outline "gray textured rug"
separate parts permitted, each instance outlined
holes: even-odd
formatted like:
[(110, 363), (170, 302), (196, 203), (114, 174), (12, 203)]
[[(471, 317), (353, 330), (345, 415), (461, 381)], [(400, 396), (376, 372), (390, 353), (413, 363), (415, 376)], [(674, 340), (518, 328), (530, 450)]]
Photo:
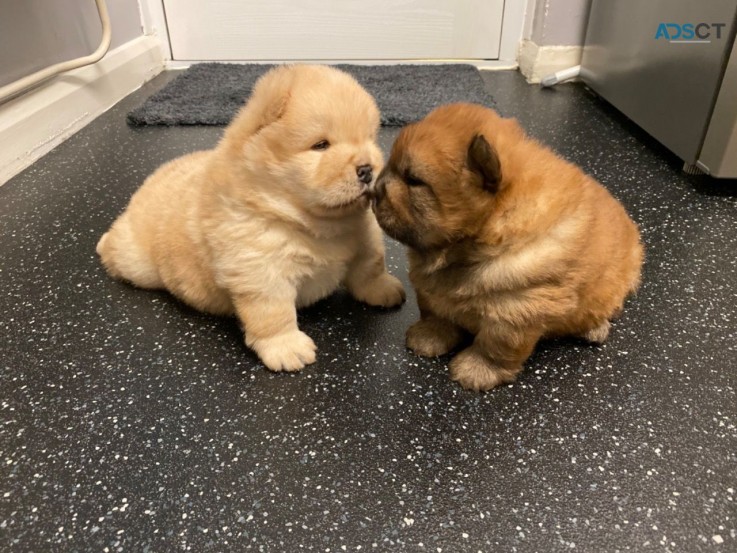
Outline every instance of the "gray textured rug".
[[(485, 90), (479, 71), (472, 65), (395, 65), (375, 66), (341, 65), (336, 66), (351, 74), (375, 97), (382, 114), (382, 126), (400, 126), (420, 119), (434, 108), (444, 103), (464, 101), (494, 106), (493, 100)], [(256, 80), (272, 66), (254, 65), (203, 63), (191, 67), (128, 114), (127, 119), (131, 125), (226, 125), (247, 99)]]

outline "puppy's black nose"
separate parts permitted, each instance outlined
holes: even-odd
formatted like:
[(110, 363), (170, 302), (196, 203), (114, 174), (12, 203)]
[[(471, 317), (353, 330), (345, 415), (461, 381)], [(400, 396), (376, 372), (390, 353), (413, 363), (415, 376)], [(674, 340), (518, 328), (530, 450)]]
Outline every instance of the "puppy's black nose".
[(361, 182), (368, 185), (372, 182), (373, 176), (372, 167), (369, 165), (361, 165), (356, 168), (356, 172), (358, 177)]

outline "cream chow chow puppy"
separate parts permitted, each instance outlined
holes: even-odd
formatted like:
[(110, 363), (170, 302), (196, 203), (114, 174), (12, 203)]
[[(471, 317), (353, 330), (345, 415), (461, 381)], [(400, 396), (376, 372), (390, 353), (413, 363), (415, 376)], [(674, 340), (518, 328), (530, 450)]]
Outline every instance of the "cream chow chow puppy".
[(400, 281), (386, 272), (381, 230), (368, 207), (367, 193), (383, 162), (375, 142), (380, 114), (372, 97), (349, 75), (327, 66), (296, 65), (275, 67), (258, 81), (250, 98), (213, 150), (192, 153), (163, 165), (142, 184), (123, 213), (100, 239), (96, 250), (109, 274), (147, 289), (165, 289), (194, 308), (214, 314), (238, 316), (245, 330), (245, 341), (273, 371), (296, 371), (316, 360), (316, 347), (312, 339), (298, 329), (296, 310), (326, 297), (342, 285), (358, 300), (374, 306), (389, 307), (399, 305), (406, 297)]

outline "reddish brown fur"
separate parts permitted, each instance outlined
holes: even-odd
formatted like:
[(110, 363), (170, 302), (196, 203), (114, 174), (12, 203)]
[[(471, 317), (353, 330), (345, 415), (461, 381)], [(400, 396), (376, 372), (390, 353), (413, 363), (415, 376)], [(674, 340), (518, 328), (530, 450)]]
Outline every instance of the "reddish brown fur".
[[(407, 333), (407, 345), (420, 355), (441, 355), (457, 346), (464, 330), (474, 334), (474, 343), (451, 360), (451, 376), (465, 387), (482, 391), (513, 380), (541, 337), (571, 335), (599, 342), (606, 340), (610, 320), (620, 312), (627, 296), (638, 288), (643, 255), (638, 229), (619, 202), (593, 179), (526, 135), (515, 120), (501, 118), (493, 111), (476, 105), (456, 104), (440, 107), (422, 121), (403, 130), (394, 145), (389, 163), (378, 180), (374, 209), (381, 227), (389, 234), (409, 245), (410, 277), (417, 293), (422, 318)], [(490, 145), (486, 158), (468, 148), (478, 134)]]

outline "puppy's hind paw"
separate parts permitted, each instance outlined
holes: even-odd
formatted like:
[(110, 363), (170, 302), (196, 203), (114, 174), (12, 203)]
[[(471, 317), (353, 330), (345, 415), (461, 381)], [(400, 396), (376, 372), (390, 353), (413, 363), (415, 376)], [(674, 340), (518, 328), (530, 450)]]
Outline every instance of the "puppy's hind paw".
[(300, 330), (296, 330), (268, 338), (256, 340), (252, 345), (252, 347), (266, 367), (275, 372), (285, 371), (290, 372), (298, 371), (306, 365), (314, 363), (316, 359), (316, 347), (312, 339)]
[(396, 277), (385, 272), (375, 279), (366, 283), (360, 290), (353, 290), (353, 294), (356, 299), (372, 306), (389, 308), (399, 305), (405, 301), (406, 295), (402, 284)]
[(588, 341), (597, 344), (603, 344), (607, 339), (610, 331), (611, 325), (609, 321), (605, 320), (601, 325), (588, 331), (581, 336)]
[(446, 354), (452, 350), (461, 341), (462, 337), (461, 331), (456, 326), (449, 322), (438, 318), (420, 319), (408, 329), (406, 335), (406, 344), (408, 348), (418, 355), (426, 357), (434, 357)]
[(451, 379), (457, 382), (465, 389), (476, 391), (487, 391), (501, 385), (514, 382), (519, 371), (501, 368), (495, 365), (482, 355), (470, 348), (460, 353), (452, 359), (449, 367)]

